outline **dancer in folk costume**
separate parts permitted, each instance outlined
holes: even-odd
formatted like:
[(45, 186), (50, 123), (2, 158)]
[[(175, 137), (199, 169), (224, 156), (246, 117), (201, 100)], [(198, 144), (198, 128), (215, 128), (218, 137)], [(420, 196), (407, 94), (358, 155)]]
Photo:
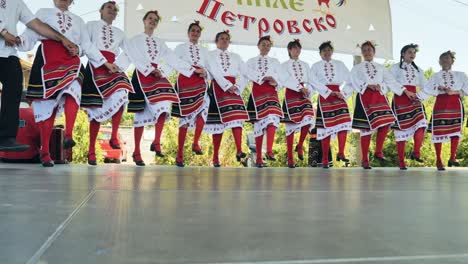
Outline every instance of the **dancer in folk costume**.
[(382, 151), (384, 142), (392, 124), (397, 121), (387, 100), (386, 95), (389, 89), (393, 92), (398, 95), (406, 94), (410, 100), (415, 100), (417, 95), (398, 84), (395, 80), (384, 66), (373, 61), (375, 53), (375, 44), (369, 41), (365, 41), (361, 46), (361, 51), (365, 61), (355, 66), (354, 66), (351, 72), (351, 78), (353, 87), (357, 90), (356, 103), (353, 120), (353, 128), (360, 129), (361, 135), (362, 167), (365, 169), (370, 169), (368, 153), (372, 134), (377, 132), (376, 147), (375, 158), (382, 162), (386, 161)]
[[(32, 106), (34, 110), (35, 119), (39, 124), (41, 131), (41, 159), (43, 166), (50, 167), (55, 166), (49, 154), (49, 143), (55, 118), (64, 111), (66, 124), (65, 129), (65, 138), (63, 144), (64, 149), (72, 148), (76, 144), (72, 136), (74, 125), (81, 99), (82, 68), (79, 56), (73, 56), (59, 43), (49, 39), (45, 39), (29, 29), (21, 36), (22, 42), (22, 49), (27, 50), (32, 49), (38, 40), (42, 41), (42, 45), (38, 48), (31, 72), (27, 95), (30, 99), (34, 100)], [(82, 19), (68, 10), (73, 0), (54, 0), (55, 8), (40, 8), (35, 16), (44, 22), (79, 46), (80, 53), (85, 53), (94, 67), (105, 66), (109, 72), (115, 72), (118, 68), (107, 60), (101, 53), (90, 41), (86, 26)]]
[(322, 60), (312, 65), (311, 70), (311, 78), (318, 81), (321, 86), (315, 87), (320, 95), (318, 101), (316, 125), (317, 129), (317, 140), (321, 140), (322, 148), (322, 168), (329, 168), (328, 152), (330, 148), (330, 142), (331, 138), (338, 137), (339, 150), (336, 159), (339, 161), (349, 162), (344, 153), (348, 133), (352, 128), (352, 121), (348, 106), (345, 100), (353, 95), (353, 89), (350, 83), (350, 73), (344, 63), (340, 61), (332, 59), (334, 49), (331, 41), (323, 42), (319, 47), (320, 54)]
[[(405, 159), (405, 148), (406, 142), (414, 138), (414, 148), (409, 158), (418, 162), (423, 162), (420, 151), (428, 124), (423, 105), (419, 100), (411, 100), (407, 95), (395, 95), (392, 104), (392, 108), (397, 118), (394, 129), (399, 161), (400, 170), (407, 170)], [(401, 51), (400, 63), (395, 64), (390, 68), (390, 72), (398, 83), (403, 86), (409, 91), (416, 93), (416, 87), (424, 87), (427, 81), (422, 70), (414, 62), (418, 48), (416, 44), (410, 44), (403, 47)]]
[(17, 24), (21, 21), (24, 25), (42, 35), (61, 43), (69, 52), (76, 53), (76, 46), (65, 37), (48, 26), (34, 16), (25, 4), (23, 0), (0, 0), (0, 81), (3, 85), (3, 89), (1, 99), (0, 122), (0, 151), (9, 152), (20, 152), (28, 150), (29, 146), (24, 144), (19, 144), (16, 140), (19, 118), (19, 108), (23, 86), (23, 74), (20, 62), (17, 53), (18, 38), (17, 37)]
[[(125, 73), (118, 71), (111, 74), (105, 66), (95, 67), (90, 63), (88, 63), (85, 73), (81, 106), (87, 108), (86, 110), (90, 124), (90, 135), (88, 157), (88, 164), (92, 165), (96, 165), (95, 145), (101, 123), (111, 118), (112, 120), (112, 131), (109, 143), (113, 149), (120, 149), (120, 143), (118, 139), (118, 130), (125, 106), (128, 102), (128, 91), (133, 93), (133, 89), (128, 78)], [(112, 24), (116, 17), (118, 12), (118, 5), (113, 1), (107, 1), (100, 7), (101, 20), (97, 21), (88, 22), (87, 27), (90, 39), (94, 46), (101, 51), (102, 55), (110, 62), (114, 63), (116, 58), (120, 53), (120, 48), (122, 48), (125, 40), (125, 35), (123, 31), (113, 26)]]
[[(150, 150), (156, 152), (156, 156), (160, 157), (164, 157), (161, 150), (160, 141), (163, 128), (165, 122), (170, 120), (170, 116), (172, 103), (179, 103), (179, 99), (174, 87), (168, 82), (167, 78), (174, 69), (187, 77), (191, 76), (195, 72), (198, 74), (204, 74), (204, 69), (196, 69), (189, 64), (179, 59), (167, 46), (165, 42), (155, 36), (154, 32), (160, 21), (160, 17), (157, 11), (149, 11), (143, 16), (144, 32), (137, 35), (129, 40), (125, 46), (125, 53), (136, 68), (132, 78), (132, 84), (136, 93), (129, 95), (129, 99), (128, 112), (135, 112), (134, 129), (135, 148), (133, 154), (134, 163), (139, 166), (144, 166), (145, 164), (141, 157), (140, 145), (145, 125), (155, 125), (155, 138), (151, 146)], [(166, 64), (160, 64), (163, 60)]]
[(215, 38), (217, 49), (209, 53), (208, 70), (213, 79), (212, 84), (209, 90), (210, 102), (209, 113), (207, 123), (204, 130), (207, 133), (212, 134), (214, 150), (213, 155), (213, 167), (220, 167), (219, 155), (219, 151), (224, 131), (228, 129), (232, 129), (236, 147), (236, 159), (239, 161), (247, 156), (242, 150), (242, 133), (244, 121), (249, 119), (241, 94), (247, 84), (247, 80), (245, 76), (245, 64), (242, 60), (239, 55), (227, 51), (229, 46), (231, 37), (228, 31), (218, 32)]
[[(188, 129), (194, 130), (194, 140), (192, 146), (192, 151), (197, 155), (204, 155), (199, 145), (199, 140), (205, 124), (208, 115), (209, 99), (207, 92), (208, 85), (207, 78), (207, 73), (205, 70), (202, 74), (192, 74), (189, 78), (179, 73), (176, 89), (179, 95), (180, 104), (174, 104), (174, 108), (179, 119), (178, 150), (176, 160), (176, 165), (180, 167), (184, 167), (184, 146)], [(189, 42), (178, 45), (175, 50), (176, 55), (182, 60), (188, 63), (197, 69), (204, 69), (207, 67), (208, 53), (207, 49), (199, 45), (198, 41), (202, 32), (202, 28), (198, 20), (189, 25), (188, 32)]]
[(424, 90), (418, 93), (420, 99), (425, 100), (434, 95), (436, 98), (429, 127), (429, 130), (432, 134), (432, 142), (435, 148), (437, 160), (437, 169), (441, 171), (445, 169), (441, 157), (442, 143), (447, 142), (451, 142), (451, 154), (448, 163), (448, 167), (457, 166), (461, 166), (456, 159), (456, 154), (459, 143), (462, 136), (462, 132), (464, 116), (464, 110), (463, 103), (461, 98), (468, 93), (468, 80), (464, 72), (453, 71), (452, 67), (455, 60), (455, 52), (448, 51), (441, 54), (439, 58), (439, 64), (443, 67), (441, 71), (433, 75), (425, 86)]
[(299, 39), (289, 42), (287, 48), (290, 59), (281, 65), (281, 69), (280, 82), (286, 87), (285, 98), (282, 108), (284, 115), (283, 121), (286, 125), (287, 156), (289, 168), (295, 168), (295, 164), (293, 154), (294, 134), (300, 130), (300, 138), (295, 150), (298, 154), (300, 160), (304, 160), (303, 144), (310, 131), (315, 125), (313, 106), (310, 99), (313, 92), (313, 88), (320, 85), (310, 78), (310, 68), (308, 64), (299, 59), (302, 47)]
[(280, 119), (284, 117), (278, 97), (278, 91), (283, 87), (279, 82), (279, 78), (281, 65), (277, 59), (269, 57), (268, 54), (273, 44), (269, 36), (265, 36), (260, 38), (257, 45), (260, 51), (260, 55), (247, 61), (247, 76), (253, 83), (252, 92), (249, 98), (248, 109), (250, 120), (254, 122), (254, 132), (257, 158), (256, 165), (259, 168), (264, 167), (262, 152), (262, 147), (264, 134), (266, 134), (267, 146), (266, 159), (276, 161), (272, 149), (276, 131), (280, 123)]

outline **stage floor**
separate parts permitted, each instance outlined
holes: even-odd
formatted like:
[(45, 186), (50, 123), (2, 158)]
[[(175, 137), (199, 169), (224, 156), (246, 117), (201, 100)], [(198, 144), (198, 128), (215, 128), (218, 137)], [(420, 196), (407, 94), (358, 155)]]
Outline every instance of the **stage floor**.
[(378, 168), (368, 171), (357, 168), (330, 169), (244, 168), (211, 168), (189, 167), (184, 168), (149, 166), (141, 168), (130, 165), (106, 165), (95, 167), (76, 165), (45, 169), (37, 165), (22, 165), (0, 164), (0, 263), (82, 264), (95, 263), (123, 264), (134, 263), (259, 263), (288, 264), (327, 263), (426, 263), (431, 264), (468, 263), (468, 169), (452, 169), (439, 173), (434, 168), (414, 169), (402, 173), (396, 168)]

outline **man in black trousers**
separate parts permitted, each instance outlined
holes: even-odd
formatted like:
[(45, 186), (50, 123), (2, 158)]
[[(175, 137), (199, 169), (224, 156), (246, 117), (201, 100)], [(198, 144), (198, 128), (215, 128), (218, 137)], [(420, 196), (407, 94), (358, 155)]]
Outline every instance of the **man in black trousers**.
[(0, 81), (3, 86), (1, 98), (0, 123), (0, 151), (9, 152), (18, 152), (25, 151), (30, 147), (27, 145), (19, 144), (16, 140), (16, 135), (18, 130), (19, 116), (19, 108), (23, 86), (23, 75), (21, 65), (17, 53), (16, 46), (22, 41), (17, 36), (17, 25), (19, 21), (39, 34), (62, 43), (73, 56), (77, 55), (78, 51), (76, 45), (44, 23), (34, 17), (34, 16), (22, 0), (0, 0)]

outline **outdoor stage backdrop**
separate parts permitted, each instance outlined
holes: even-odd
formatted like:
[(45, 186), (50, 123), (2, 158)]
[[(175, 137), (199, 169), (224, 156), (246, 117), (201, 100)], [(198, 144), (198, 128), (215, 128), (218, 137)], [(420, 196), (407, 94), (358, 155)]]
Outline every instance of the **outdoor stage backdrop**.
[(377, 57), (392, 59), (392, 31), (390, 6), (388, 0), (242, 0), (133, 0), (125, 2), (125, 29), (129, 37), (143, 31), (142, 18), (145, 12), (151, 10), (158, 10), (163, 18), (157, 30), (157, 34), (167, 41), (187, 41), (187, 26), (195, 20), (199, 20), (204, 28), (201, 41), (212, 42), (216, 33), (225, 30), (230, 30), (233, 44), (256, 45), (259, 36), (270, 35), (276, 47), (285, 47), (288, 42), (296, 38), (300, 38), (304, 49), (317, 49), (320, 43), (327, 40), (333, 41), (337, 52), (355, 54), (357, 50), (357, 44), (367, 40), (375, 40), (378, 46)]

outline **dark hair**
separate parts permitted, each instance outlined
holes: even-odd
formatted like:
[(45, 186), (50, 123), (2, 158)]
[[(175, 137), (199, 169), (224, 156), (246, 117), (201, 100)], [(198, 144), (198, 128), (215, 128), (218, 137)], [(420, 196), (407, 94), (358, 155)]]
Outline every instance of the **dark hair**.
[(188, 30), (187, 32), (189, 33), (193, 27), (199, 27), (201, 32), (203, 30), (201, 26), (199, 21), (194, 21), (196, 22), (193, 22), (189, 25)]
[(365, 41), (365, 42), (361, 44), (361, 50), (362, 50), (364, 46), (370, 46), (373, 50), (375, 54), (376, 49), (374, 44), (370, 41)]
[(319, 47), (319, 51), (320, 53), (327, 48), (330, 48), (333, 52), (334, 50), (334, 48), (331, 41), (325, 41), (327, 42), (323, 42)]
[(443, 53), (439, 56), (439, 60), (443, 59), (442, 58), (442, 57), (449, 56), (455, 61), (456, 57), (455, 58), (455, 53), (453, 51), (449, 50)]
[(118, 12), (117, 3), (114, 1), (108, 1), (104, 3), (103, 3), (100, 9), (98, 10), (102, 11), (107, 4), (109, 4), (114, 5), (117, 9)]
[(291, 50), (293, 48), (298, 48), (302, 49), (302, 46), (299, 39), (295, 39), (294, 41), (289, 42), (287, 46), (288, 52), (289, 57), (291, 58), (291, 55), (289, 50)]
[(264, 36), (259, 39), (257, 45), (258, 46), (260, 45), (262, 41), (266, 40), (270, 42), (271, 43), (272, 43), (271, 38), (269, 35), (268, 36)]
[(222, 35), (224, 34), (228, 36), (230, 40), (231, 36), (229, 33), (229, 31), (223, 31), (218, 33), (217, 33), (215, 37), (215, 42), (216, 44), (221, 36)]
[(159, 21), (160, 19), (160, 18), (159, 14), (157, 10), (150, 10), (152, 11), (148, 11), (145, 15), (144, 14), (143, 21), (146, 20), (149, 15), (152, 14), (156, 15), (158, 18)]
[[(400, 55), (400, 62), (399, 66), (401, 70), (402, 68), (402, 66), (404, 57), (404, 53), (408, 50), (412, 48), (416, 50), (417, 52), (418, 46), (419, 45), (413, 44), (407, 44), (409, 45), (405, 45), (401, 50)], [(420, 71), (418, 67), (415, 63), (414, 60), (411, 64), (416, 68), (418, 72)]]

